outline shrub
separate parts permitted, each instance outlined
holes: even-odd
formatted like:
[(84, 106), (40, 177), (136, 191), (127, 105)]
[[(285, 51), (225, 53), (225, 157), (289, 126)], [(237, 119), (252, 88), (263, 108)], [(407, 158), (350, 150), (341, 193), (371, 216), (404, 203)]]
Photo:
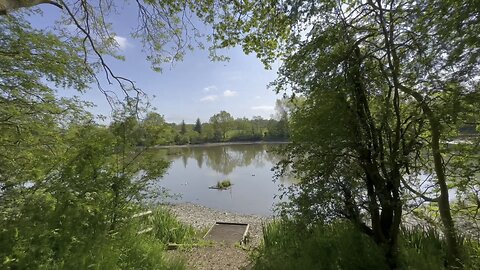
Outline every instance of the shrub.
[(218, 181), (216, 185), (216, 188), (219, 189), (226, 189), (232, 186), (232, 184), (230, 180), (228, 179), (226, 179), (222, 181)]
[[(30, 219), (20, 222), (20, 224), (30, 224), (30, 229), (24, 228), (17, 228), (17, 234), (9, 234), (9, 230), (0, 232), (1, 255), (0, 268), (5, 269), (141, 269), (185, 269), (185, 262), (178, 259), (169, 259), (165, 257), (165, 247), (168, 242), (187, 243), (194, 240), (195, 232), (192, 227), (181, 223), (168, 211), (164, 209), (156, 209), (151, 217), (144, 219), (124, 219), (114, 232), (108, 230), (108, 226), (99, 226), (95, 219), (87, 220), (85, 215), (81, 215), (84, 219), (64, 220), (62, 229), (56, 229), (57, 218), (53, 208), (42, 207), (43, 211), (36, 216), (28, 215)], [(39, 206), (48, 204), (49, 196), (42, 202), (37, 195), (36, 200), (31, 202)], [(153, 227), (153, 231), (139, 235), (138, 231), (147, 227)], [(69, 212), (62, 211), (63, 214), (68, 213), (70, 218), (74, 218), (71, 213), (82, 209), (76, 208)]]

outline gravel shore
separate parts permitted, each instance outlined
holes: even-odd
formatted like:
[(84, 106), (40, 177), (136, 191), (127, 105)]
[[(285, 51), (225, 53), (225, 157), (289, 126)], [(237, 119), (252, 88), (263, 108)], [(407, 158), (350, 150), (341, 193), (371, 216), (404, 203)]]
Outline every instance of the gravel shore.
[(189, 268), (203, 270), (244, 269), (250, 269), (249, 264), (248, 251), (260, 244), (262, 237), (262, 224), (269, 222), (272, 218), (253, 215), (247, 215), (223, 211), (202, 206), (189, 203), (166, 205), (178, 218), (181, 221), (189, 224), (198, 229), (210, 228), (216, 221), (225, 222), (246, 223), (250, 224), (249, 231), (250, 240), (246, 247), (242, 248), (238, 246), (230, 246), (220, 243), (216, 243), (212, 246), (194, 248), (190, 250), (180, 251), (175, 251), (176, 255), (179, 253), (187, 258)]
[(262, 236), (262, 224), (266, 223), (272, 220), (272, 218), (268, 217), (253, 215), (248, 215), (224, 211), (210, 208), (203, 206), (190, 203), (183, 203), (179, 204), (172, 204), (166, 205), (181, 221), (191, 225), (198, 229), (210, 228), (216, 221), (223, 222), (248, 223), (250, 225), (249, 229), (250, 245), (258, 245)]

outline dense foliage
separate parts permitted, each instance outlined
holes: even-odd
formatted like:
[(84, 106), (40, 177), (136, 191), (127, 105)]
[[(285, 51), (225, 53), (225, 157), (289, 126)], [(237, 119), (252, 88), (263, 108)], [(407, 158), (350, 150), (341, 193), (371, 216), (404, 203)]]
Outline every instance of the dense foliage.
[[(161, 239), (185, 239), (189, 229), (172, 236), (157, 228), (152, 236), (132, 237), (134, 223), (128, 220), (139, 209), (148, 183), (163, 173), (167, 163), (142, 157), (143, 146), (239, 140), (286, 139), (289, 135), (292, 142), (279, 166), (280, 173), (289, 170), (301, 181), (285, 194), (291, 199), (282, 210), (283, 221), (267, 226), (264, 243), (256, 260), (257, 268), (295, 268), (299, 265), (309, 268), (442, 268), (478, 268), (478, 213), (480, 209), (479, 140), (475, 135), (463, 141), (457, 140), (461, 130), (479, 128), (479, 15), (476, 1), (427, 0), (417, 1), (400, 0), (308, 1), (282, 0), (238, 1), (136, 1), (126, 5), (139, 11), (139, 28), (132, 34), (143, 42), (153, 69), (159, 70), (161, 62), (179, 60), (201, 35), (188, 18), (194, 15), (213, 26), (213, 49), (241, 45), (246, 53), (254, 52), (267, 66), (280, 58), (282, 62), (275, 90), (292, 94), (292, 101), (301, 95), (302, 103), (290, 110), (290, 120), (284, 109), (277, 120), (235, 119), (224, 111), (212, 116), (207, 123), (171, 125), (154, 112), (139, 121), (137, 114), (140, 91), (131, 80), (114, 74), (105, 61), (106, 54), (117, 58), (115, 36), (105, 16), (115, 11), (114, 1), (60, 1), (64, 14), (58, 35), (34, 29), (21, 16), (4, 15), (11, 10), (0, 10), (0, 222), (1, 264), (6, 268), (70, 268), (74, 266), (98, 268), (179, 267), (164, 262), (162, 256), (144, 256), (161, 251), (163, 245), (149, 241), (156, 235)], [(54, 89), (68, 87), (83, 91), (94, 80), (105, 94), (97, 74), (99, 69), (127, 95), (125, 105), (118, 108), (113, 122), (107, 127), (96, 124), (76, 99), (58, 99)], [(402, 231), (402, 224), (411, 217), (419, 218), (416, 222), (430, 222), (442, 231), (442, 237), (428, 231)], [(168, 215), (159, 214), (156, 223), (176, 224)], [(78, 32), (64, 28), (72, 25)]]
[[(459, 221), (477, 215), (479, 207), (478, 140), (474, 137), (453, 147), (448, 143), (458, 137), (461, 128), (469, 125), (478, 126), (479, 81), (478, 12), (473, 1), (404, 1), (400, 0), (374, 1), (266, 1), (236, 3), (223, 10), (223, 20), (219, 21), (215, 29), (220, 46), (226, 47), (240, 43), (247, 52), (255, 51), (267, 66), (279, 58), (283, 61), (275, 84), (277, 91), (304, 97), (306, 102), (293, 110), (290, 124), (292, 144), (280, 169), (291, 169), (302, 183), (288, 192), (291, 201), (285, 213), (309, 224), (346, 218), (383, 249), (389, 267), (395, 270), (401, 263), (399, 240), (400, 228), (406, 217), (405, 212), (421, 213), (423, 219), (438, 220), (445, 240), (446, 265), (451, 268), (461, 268), (466, 260), (460, 246), (459, 227)], [(471, 228), (479, 224), (474, 218), (467, 222)], [(478, 235), (478, 226), (469, 232), (470, 237)], [(456, 201), (450, 202), (454, 190), (458, 190)], [(458, 209), (459, 216), (454, 216), (452, 204)], [(424, 211), (425, 207), (436, 211)]]
[(174, 123), (167, 123), (162, 116), (154, 112), (149, 112), (144, 119), (136, 121), (132, 127), (137, 139), (136, 144), (140, 146), (167, 145), (180, 145), (222, 142), (261, 141), (287, 141), (289, 137), (288, 119), (286, 115), (278, 120), (274, 119), (264, 119), (260, 117), (255, 117), (251, 120), (244, 118), (240, 118), (234, 119), (227, 111), (222, 111), (210, 118), (209, 122), (203, 123), (198, 118), (195, 124), (187, 124), (183, 121), (178, 125)]
[(137, 235), (143, 225), (131, 216), (144, 208), (143, 202), (150, 182), (163, 174), (168, 165), (164, 160), (143, 158), (143, 149), (137, 149), (132, 127), (136, 123), (135, 103), (128, 99), (124, 107), (119, 107), (111, 124), (107, 126), (96, 124), (93, 116), (84, 110), (87, 105), (76, 100), (57, 97), (56, 88), (69, 87), (83, 91), (92, 80), (91, 72), (81, 56), (81, 50), (72, 45), (73, 40), (64, 40), (46, 31), (35, 30), (21, 17), (0, 16), (0, 228), (0, 269), (182, 269), (185, 265), (181, 262), (167, 260), (161, 253), (169, 240), (186, 241), (193, 236), (193, 229), (179, 224), (171, 214), (161, 210), (155, 213), (147, 225), (152, 226), (152, 233)]

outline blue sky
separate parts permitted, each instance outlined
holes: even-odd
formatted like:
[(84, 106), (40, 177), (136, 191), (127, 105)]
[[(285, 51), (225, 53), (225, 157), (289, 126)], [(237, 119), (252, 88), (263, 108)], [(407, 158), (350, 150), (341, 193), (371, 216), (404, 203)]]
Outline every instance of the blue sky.
[[(162, 73), (154, 72), (150, 67), (150, 63), (145, 60), (145, 55), (142, 51), (142, 44), (130, 37), (129, 31), (136, 26), (136, 12), (133, 14), (123, 14), (109, 18), (113, 24), (119, 46), (119, 52), (126, 57), (126, 61), (120, 61), (109, 59), (109, 64), (115, 73), (133, 80), (149, 97), (152, 106), (170, 122), (179, 122), (184, 120), (188, 123), (193, 123), (198, 116), (203, 122), (208, 121), (209, 117), (221, 110), (226, 110), (235, 117), (246, 117), (261, 116), (268, 119), (274, 112), (275, 99), (281, 98), (266, 86), (275, 79), (278, 66), (274, 65), (272, 70), (265, 70), (262, 63), (253, 55), (245, 55), (240, 47), (226, 51), (225, 55), (230, 57), (230, 62), (211, 62), (208, 56), (208, 51), (197, 49), (187, 53), (183, 61), (172, 65), (168, 64), (164, 65)], [(92, 89), (81, 97), (86, 100), (91, 101), (97, 106), (91, 110), (96, 114), (110, 115), (111, 110), (105, 98), (99, 91), (96, 86), (92, 84)], [(44, 15), (35, 15), (31, 19), (33, 25), (40, 28), (47, 27), (60, 16), (60, 9), (46, 5), (40, 5)], [(72, 96), (72, 89), (59, 90), (61, 95)], [(105, 83), (105, 88), (120, 92)]]

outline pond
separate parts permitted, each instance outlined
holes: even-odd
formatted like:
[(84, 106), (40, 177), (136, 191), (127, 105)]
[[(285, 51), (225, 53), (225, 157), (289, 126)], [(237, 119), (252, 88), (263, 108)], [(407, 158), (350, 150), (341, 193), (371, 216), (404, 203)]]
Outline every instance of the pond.
[[(169, 151), (167, 157), (171, 163), (166, 175), (159, 181), (159, 185), (167, 190), (170, 195), (179, 195), (163, 200), (168, 202), (175, 203), (187, 202), (205, 206), (212, 208), (245, 214), (272, 215), (274, 203), (280, 201), (274, 196), (281, 194), (279, 190), (280, 185), (290, 185), (293, 180), (283, 177), (274, 181), (274, 173), (272, 169), (281, 158), (273, 150), (281, 144), (235, 144), (233, 145), (219, 145), (184, 147), (164, 149), (158, 151)], [(227, 190), (208, 189), (211, 186), (215, 186), (218, 181), (229, 179), (233, 185)]]

